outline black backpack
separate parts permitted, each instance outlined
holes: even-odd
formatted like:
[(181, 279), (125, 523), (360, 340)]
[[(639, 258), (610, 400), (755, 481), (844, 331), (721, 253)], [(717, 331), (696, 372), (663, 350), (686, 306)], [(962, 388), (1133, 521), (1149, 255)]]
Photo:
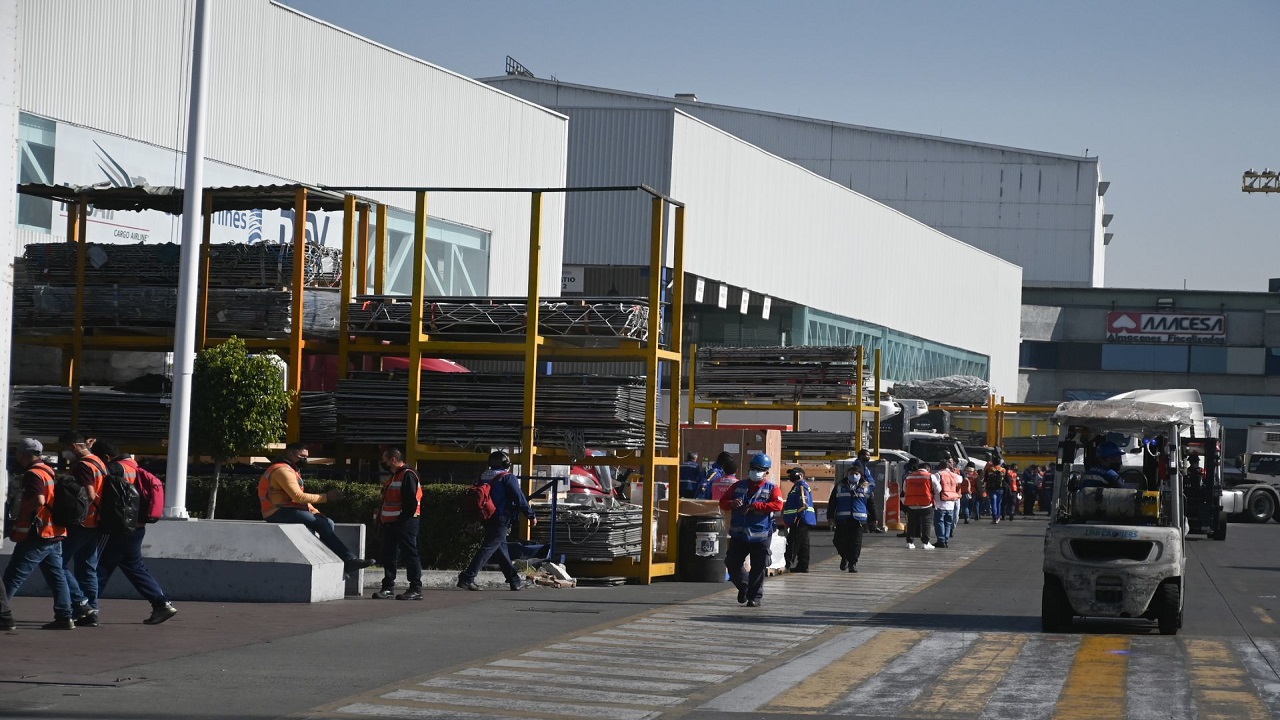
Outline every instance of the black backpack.
[(126, 477), (124, 467), (118, 462), (114, 461), (108, 464), (106, 477), (103, 482), (98, 511), (98, 527), (101, 532), (115, 534), (129, 534), (136, 530), (141, 512), (141, 496), (135, 483), (131, 483)]
[(58, 526), (67, 527), (82, 526), (87, 518), (91, 507), (91, 501), (87, 488), (79, 483), (71, 474), (60, 474), (55, 477), (51, 516), (53, 523)]

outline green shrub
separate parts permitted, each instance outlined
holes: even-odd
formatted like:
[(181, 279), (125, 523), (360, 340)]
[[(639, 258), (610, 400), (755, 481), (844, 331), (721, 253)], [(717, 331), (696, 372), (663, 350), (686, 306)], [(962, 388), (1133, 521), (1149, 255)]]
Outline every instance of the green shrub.
[[(469, 485), (429, 484), (423, 486), (422, 516), (420, 520), (420, 551), (424, 569), (463, 569), (482, 543), (483, 531), (479, 525), (469, 521), (463, 510), (464, 492)], [(380, 558), (380, 534), (373, 519), (381, 503), (381, 487), (374, 484), (322, 479), (307, 480), (306, 491), (323, 494), (334, 487), (340, 489), (344, 495), (340, 500), (322, 505), (320, 509), (336, 523), (360, 523), (366, 526), (366, 557)], [(225, 475), (221, 478), (218, 493), (218, 513), (222, 520), (261, 520), (261, 513), (257, 493), (258, 477)], [(212, 477), (192, 476), (188, 478), (187, 507), (191, 517), (200, 517), (214, 483)]]

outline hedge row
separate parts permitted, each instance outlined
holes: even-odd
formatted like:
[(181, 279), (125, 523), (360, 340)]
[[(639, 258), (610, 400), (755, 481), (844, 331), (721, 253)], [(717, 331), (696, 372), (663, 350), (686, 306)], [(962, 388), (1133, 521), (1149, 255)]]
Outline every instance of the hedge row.
[[(455, 570), (464, 568), (481, 543), (483, 532), (479, 525), (466, 519), (463, 509), (463, 494), (468, 486), (452, 484), (425, 484), (423, 488), (422, 516), (420, 522), (420, 547), (423, 568)], [(323, 493), (333, 488), (341, 489), (343, 496), (341, 500), (324, 504), (321, 508), (335, 523), (363, 523), (367, 530), (366, 557), (380, 558), (380, 538), (373, 518), (380, 505), (380, 486), (346, 481), (316, 479), (306, 481), (307, 492)], [(223, 475), (219, 486), (216, 518), (235, 520), (261, 520), (261, 513), (257, 497), (257, 478)], [(204, 517), (209, 493), (212, 487), (212, 477), (189, 477), (187, 491), (187, 510), (192, 517)]]

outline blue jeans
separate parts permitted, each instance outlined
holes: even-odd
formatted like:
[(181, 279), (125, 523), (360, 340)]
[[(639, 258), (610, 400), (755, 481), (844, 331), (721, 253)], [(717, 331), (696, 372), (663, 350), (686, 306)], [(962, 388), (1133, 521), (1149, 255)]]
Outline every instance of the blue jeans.
[(955, 523), (955, 509), (950, 510), (935, 508), (935, 512), (934, 525), (937, 539), (941, 542), (948, 543), (951, 538)]
[[(748, 600), (757, 601), (763, 599), (763, 589), (770, 552), (770, 541), (752, 542), (730, 537), (725, 559), (725, 564), (732, 582), (739, 591), (745, 593)], [(752, 565), (749, 573), (744, 572), (743, 567), (748, 556)]]
[(997, 490), (990, 493), (990, 500), (991, 514), (994, 523), (1002, 517), (1002, 504), (1003, 490)]
[(118, 567), (142, 597), (147, 600), (155, 607), (163, 606), (167, 601), (163, 590), (142, 560), (142, 546), (146, 531), (145, 527), (136, 529), (133, 533), (125, 535), (107, 535), (108, 539), (98, 564), (98, 587), (100, 592), (104, 592), (114, 570)]
[(98, 593), (97, 570), (101, 553), (108, 537), (96, 528), (74, 526), (67, 528), (68, 536), (63, 542), (62, 556), (65, 578), (72, 603), (77, 606), (85, 605), (94, 610), (98, 610)]
[(355, 556), (336, 535), (335, 527), (333, 521), (324, 515), (320, 515), (298, 508), (283, 507), (278, 509), (272, 515), (266, 518), (266, 522), (282, 524), (303, 524), (319, 538), (321, 542), (343, 561), (348, 562), (354, 560)]
[(511, 519), (495, 516), (484, 524), (484, 537), (482, 545), (467, 568), (460, 574), (459, 579), (465, 582), (474, 582), (482, 567), (496, 555), (498, 564), (509, 584), (515, 584), (521, 581), (519, 574), (510, 557), (507, 545), (507, 539), (511, 526)]
[(63, 540), (53, 540), (27, 539), (16, 544), (10, 561), (3, 574), (3, 581), (6, 594), (12, 598), (34, 569), (38, 566), (53, 594), (55, 620), (68, 619), (72, 617), (71, 601), (63, 567)]

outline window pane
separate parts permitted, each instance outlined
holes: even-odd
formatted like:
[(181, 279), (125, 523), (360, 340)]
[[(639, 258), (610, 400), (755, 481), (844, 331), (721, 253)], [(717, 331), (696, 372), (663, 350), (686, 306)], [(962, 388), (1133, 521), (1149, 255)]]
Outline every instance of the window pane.
[(1280, 375), (1280, 348), (1268, 348), (1266, 353), (1265, 362), (1265, 375)]
[(1192, 347), (1190, 354), (1190, 372), (1194, 373), (1217, 374), (1227, 373), (1227, 348), (1219, 347)]
[(1265, 350), (1261, 348), (1227, 348), (1227, 355), (1226, 372), (1230, 374), (1262, 375), (1265, 367)]
[(1170, 346), (1127, 344), (1104, 344), (1102, 348), (1102, 369), (1114, 371), (1147, 372), (1187, 372), (1188, 364), (1188, 346)]

